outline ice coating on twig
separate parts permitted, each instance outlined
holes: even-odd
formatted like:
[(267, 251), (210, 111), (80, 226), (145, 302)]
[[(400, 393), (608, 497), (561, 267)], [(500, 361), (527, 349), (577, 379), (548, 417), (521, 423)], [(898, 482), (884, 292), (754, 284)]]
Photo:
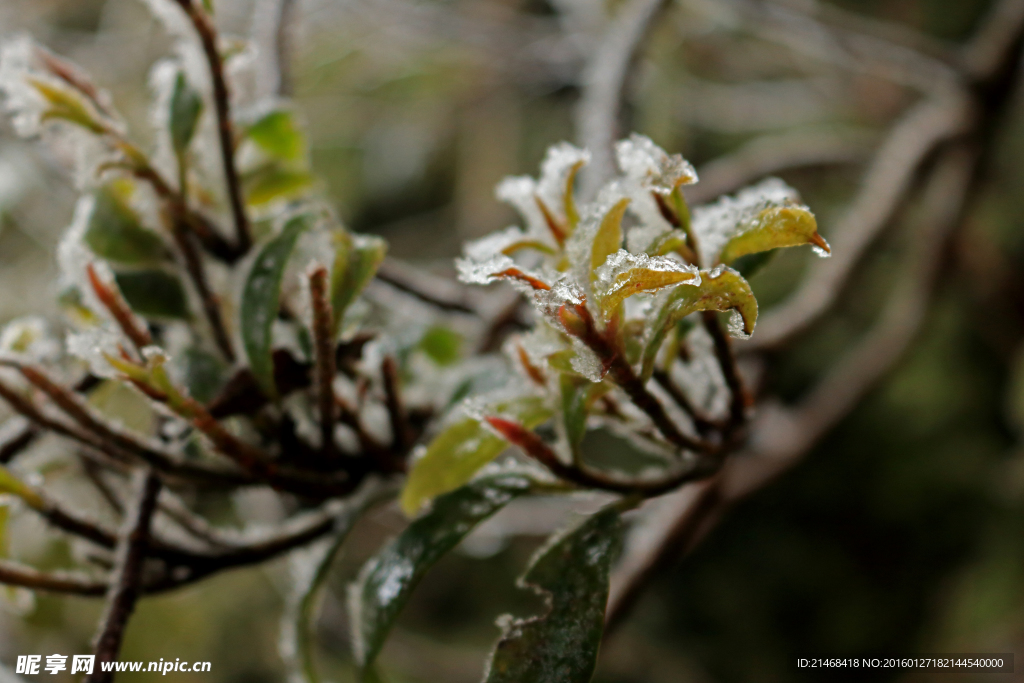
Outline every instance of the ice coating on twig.
[(643, 187), (662, 194), (670, 194), (677, 186), (696, 183), (698, 179), (697, 173), (692, 165), (680, 155), (670, 155), (645, 136), (634, 133), (628, 138), (617, 142), (615, 148), (618, 164), (625, 176), (637, 182)]
[(741, 190), (734, 196), (725, 195), (713, 203), (695, 208), (693, 212), (692, 225), (705, 263), (713, 263), (729, 239), (754, 227), (757, 216), (764, 210), (773, 207), (799, 205), (798, 192), (778, 178), (769, 178), (757, 184)]

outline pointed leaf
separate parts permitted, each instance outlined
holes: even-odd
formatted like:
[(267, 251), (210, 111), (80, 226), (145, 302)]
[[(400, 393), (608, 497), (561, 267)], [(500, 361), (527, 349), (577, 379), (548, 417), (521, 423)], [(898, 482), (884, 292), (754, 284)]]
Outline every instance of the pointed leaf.
[(572, 165), (567, 173), (563, 204), (569, 235), (575, 230), (580, 218), (575, 201), (575, 178), (585, 162), (581, 160)]
[(84, 96), (67, 88), (52, 84), (38, 78), (29, 77), (25, 80), (46, 100), (49, 106), (41, 116), (41, 120), (62, 119), (83, 127), (97, 134), (103, 134), (105, 129)]
[(560, 389), (562, 404), (562, 413), (568, 441), (571, 449), (575, 453), (586, 433), (589, 390), (595, 385), (584, 378), (574, 375), (562, 374), (560, 378)]
[(266, 243), (254, 261), (243, 290), (240, 314), (242, 339), (249, 361), (251, 370), (261, 388), (268, 397), (277, 398), (272, 357), (272, 328), (278, 313), (282, 280), (287, 263), (293, 252), (300, 235), (310, 227), (311, 219), (307, 214), (292, 218), (287, 222), (280, 234)]
[(276, 110), (265, 115), (250, 126), (247, 132), (248, 136), (264, 151), (275, 158), (286, 161), (293, 161), (301, 159), (304, 155), (306, 146), (304, 133), (296, 121), (294, 113), (286, 110)]
[(122, 272), (115, 274), (115, 280), (126, 301), (134, 312), (145, 317), (186, 319), (190, 315), (186, 292), (179, 278), (162, 270), (147, 270)]
[(32, 489), (17, 478), (4, 466), (0, 464), (0, 494), (11, 494), (21, 499), (30, 507), (34, 509), (44, 509), (46, 505), (42, 498)]
[(495, 513), (513, 499), (530, 491), (533, 482), (519, 474), (499, 474), (478, 479), (455, 491), (437, 499), (429, 512), (415, 521), (398, 537), (389, 543), (362, 568), (358, 579), (349, 589), (349, 606), (355, 658), (362, 670), (370, 667), (379, 653), (391, 628), (412, 592), (430, 567), (459, 544), (475, 526)]
[(591, 280), (596, 279), (598, 268), (604, 264), (610, 256), (619, 250), (622, 242), (622, 233), (621, 224), (626, 209), (630, 201), (628, 198), (624, 198), (611, 207), (602, 219), (594, 240), (591, 253)]
[(744, 332), (748, 335), (752, 334), (758, 314), (758, 305), (748, 282), (738, 273), (730, 268), (720, 266), (710, 271), (701, 271), (701, 284), (695, 287), (679, 287), (669, 293), (657, 311), (650, 326), (643, 356), (642, 377), (650, 377), (659, 350), (669, 331), (682, 319), (695, 312), (711, 310), (718, 311), (737, 310), (743, 321)]
[(200, 95), (191, 85), (183, 72), (178, 72), (170, 100), (170, 108), (168, 124), (173, 148), (178, 156), (182, 156), (193, 139), (204, 104)]
[(609, 506), (568, 532), (557, 537), (537, 555), (518, 585), (532, 589), (546, 598), (548, 609), (545, 614), (531, 618), (510, 620), (496, 646), (485, 677), (485, 683), (589, 683), (593, 675), (603, 631), (610, 567), (620, 548), (621, 522), (617, 508)]
[(143, 227), (137, 214), (128, 204), (121, 188), (112, 184), (98, 189), (93, 196), (93, 204), (84, 235), (84, 241), (96, 255), (114, 262), (129, 264), (153, 263), (163, 258), (166, 253), (164, 243), (157, 234)]
[(719, 262), (727, 265), (745, 255), (781, 248), (811, 244), (821, 253), (827, 255), (830, 251), (829, 244), (818, 234), (815, 216), (807, 209), (799, 206), (776, 206), (762, 210), (755, 219), (753, 225), (728, 241), (720, 254)]
[(371, 281), (387, 254), (387, 243), (380, 237), (336, 231), (336, 250), (331, 279), (331, 302), (334, 313), (335, 335), (339, 331), (347, 308)]
[[(456, 489), (466, 483), (485, 465), (493, 460), (507, 448), (508, 443), (474, 418), (468, 417), (451, 425), (433, 439), (422, 456), (414, 461), (401, 496), (401, 505), (407, 515), (412, 516), (429, 500), (439, 495)], [(496, 411), (513, 416), (529, 428), (533, 428), (551, 417), (551, 412), (538, 397), (525, 397), (496, 407)]]

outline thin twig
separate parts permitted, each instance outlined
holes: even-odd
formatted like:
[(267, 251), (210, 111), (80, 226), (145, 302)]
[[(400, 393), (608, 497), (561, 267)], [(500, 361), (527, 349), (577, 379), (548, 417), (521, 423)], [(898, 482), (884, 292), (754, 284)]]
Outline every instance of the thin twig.
[(107, 605), (101, 624), (101, 629), (95, 641), (96, 665), (91, 675), (86, 678), (87, 683), (110, 683), (113, 679), (113, 672), (104, 671), (100, 663), (114, 661), (119, 654), (126, 625), (133, 612), (140, 593), (151, 525), (161, 484), (159, 477), (150, 469), (137, 476), (137, 498), (131, 515), (127, 517), (124, 532), (118, 546), (118, 554), (107, 597)]
[(385, 403), (388, 413), (392, 432), (393, 450), (396, 454), (404, 455), (411, 445), (411, 433), (408, 416), (401, 394), (399, 370), (398, 364), (392, 356), (387, 356), (382, 363), (382, 371), (385, 394)]
[(320, 418), (321, 447), (325, 456), (332, 458), (335, 454), (334, 430), (337, 411), (333, 384), (336, 373), (336, 363), (333, 339), (333, 313), (328, 293), (329, 274), (327, 268), (321, 265), (308, 274), (313, 322), (312, 323), (315, 357), (317, 396)]
[(227, 193), (235, 228), (236, 250), (243, 254), (250, 248), (252, 240), (249, 222), (245, 209), (241, 183), (235, 159), (235, 145), (233, 125), (230, 108), (230, 98), (224, 70), (223, 61), (218, 48), (218, 34), (211, 18), (197, 0), (177, 0), (178, 4), (185, 10), (199, 37), (209, 67), (213, 89), (214, 108), (217, 120), (219, 140)]
[(19, 416), (6, 421), (0, 429), (0, 464), (7, 464), (32, 444), (40, 434), (39, 428), (23, 417)]
[(235, 359), (235, 353), (225, 325), (220, 305), (217, 297), (210, 287), (208, 282), (204, 265), (201, 257), (192, 241), (192, 236), (186, 229), (185, 225), (176, 221), (172, 230), (175, 241), (178, 246), (184, 260), (186, 269), (201, 301), (204, 314), (212, 332), (214, 340), (218, 348), (227, 360), (232, 363)]

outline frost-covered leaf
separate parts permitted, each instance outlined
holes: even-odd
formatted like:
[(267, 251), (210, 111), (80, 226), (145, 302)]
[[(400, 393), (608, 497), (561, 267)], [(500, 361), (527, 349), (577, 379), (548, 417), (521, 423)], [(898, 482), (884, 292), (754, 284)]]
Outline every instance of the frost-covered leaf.
[(680, 155), (669, 155), (645, 136), (634, 133), (629, 138), (616, 142), (616, 154), (619, 167), (626, 176), (643, 187), (664, 195), (670, 194), (680, 186), (697, 182), (697, 174), (692, 165)]
[(297, 123), (294, 112), (286, 110), (274, 110), (264, 115), (249, 127), (246, 135), (265, 152), (275, 158), (286, 161), (295, 161), (301, 159), (304, 155), (306, 146), (305, 137), (301, 126)]
[(169, 113), (168, 124), (172, 146), (179, 158), (185, 153), (194, 136), (204, 104), (200, 94), (190, 85), (183, 71), (179, 71), (176, 76), (169, 104)]
[(193, 347), (186, 350), (181, 356), (185, 385), (190, 396), (202, 403), (207, 403), (213, 399), (221, 389), (224, 383), (226, 368), (224, 363), (218, 357), (213, 354), (198, 348)]
[(115, 280), (125, 299), (134, 312), (146, 317), (183, 319), (189, 317), (189, 310), (187, 296), (180, 279), (175, 275), (159, 269), (120, 272), (115, 275)]
[(718, 261), (727, 265), (744, 256), (780, 248), (812, 244), (821, 255), (830, 254), (830, 248), (826, 241), (818, 234), (815, 216), (806, 207), (792, 206), (766, 208), (758, 213), (748, 228), (728, 241), (722, 251)]
[(681, 320), (692, 313), (709, 310), (720, 311), (737, 310), (743, 322), (743, 332), (748, 336), (753, 332), (758, 312), (758, 305), (749, 284), (739, 273), (725, 266), (720, 266), (710, 271), (701, 271), (700, 285), (693, 287), (680, 287), (664, 295), (659, 302), (649, 329), (643, 356), (643, 377), (649, 377), (659, 350), (669, 331)]
[(609, 257), (620, 249), (622, 242), (622, 220), (626, 209), (630, 202), (629, 198), (623, 198), (613, 205), (602, 218), (593, 243), (590, 263), (592, 280), (597, 279), (597, 270), (605, 263)]
[(621, 250), (611, 256), (597, 271), (597, 279), (593, 286), (600, 305), (602, 314), (606, 320), (616, 311), (618, 306), (628, 297), (645, 292), (654, 292), (663, 288), (681, 284), (690, 286), (699, 285), (700, 279), (697, 268), (668, 257), (651, 257), (644, 254), (633, 254), (625, 250)]
[(125, 195), (127, 191), (119, 185), (111, 184), (94, 191), (83, 240), (94, 254), (117, 263), (134, 264), (152, 263), (161, 260), (166, 254), (165, 245), (158, 235), (143, 227), (137, 214), (128, 203)]
[(386, 256), (387, 250), (387, 242), (378, 237), (339, 231), (335, 233), (336, 248), (331, 278), (331, 302), (334, 315), (335, 334), (339, 331), (347, 308), (371, 281)]
[(429, 568), (461, 542), (475, 526), (492, 515), (513, 499), (529, 492), (532, 486), (531, 480), (519, 474), (498, 474), (480, 478), (436, 500), (431, 510), (416, 520), (399, 536), (388, 544), (363, 567), (357, 580), (349, 589), (350, 622), (353, 635), (353, 648), (357, 664), (364, 669), (372, 665), (399, 613), (417, 585)]
[(98, 134), (103, 134), (105, 129), (94, 109), (83, 95), (69, 88), (63, 87), (39, 78), (29, 77), (27, 82), (46, 100), (48, 107), (40, 114), (40, 120), (45, 121), (55, 119), (65, 120)]
[(286, 223), (281, 232), (264, 245), (254, 262), (248, 275), (242, 295), (240, 315), (242, 339), (253, 375), (261, 388), (268, 397), (277, 397), (272, 356), (272, 328), (278, 312), (283, 274), (300, 235), (310, 227), (311, 216), (304, 214), (292, 218)]
[[(466, 483), (484, 466), (493, 460), (507, 448), (507, 442), (488, 429), (473, 417), (467, 417), (452, 424), (435, 437), (427, 447), (423, 455), (414, 461), (401, 496), (401, 505), (407, 515), (412, 516), (428, 501), (439, 495), (456, 489)], [(514, 417), (529, 428), (535, 427), (551, 417), (551, 412), (538, 397), (524, 397), (499, 404), (494, 410)]]
[(312, 187), (316, 180), (315, 176), (306, 170), (285, 168), (276, 164), (271, 164), (246, 176), (244, 183), (246, 200), (249, 205), (255, 207), (262, 206), (277, 200), (290, 199), (303, 194)]
[(526, 619), (505, 618), (502, 635), (495, 648), (485, 676), (485, 683), (589, 683), (593, 675), (603, 631), (610, 567), (619, 550), (621, 542), (621, 519), (616, 507), (607, 507), (564, 534), (558, 536), (538, 553), (519, 583), (521, 587), (534, 590), (546, 598), (547, 613)]

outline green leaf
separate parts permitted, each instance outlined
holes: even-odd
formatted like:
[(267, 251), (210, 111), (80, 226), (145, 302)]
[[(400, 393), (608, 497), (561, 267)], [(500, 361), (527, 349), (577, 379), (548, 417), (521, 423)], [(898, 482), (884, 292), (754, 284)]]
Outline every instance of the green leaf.
[(816, 220), (813, 214), (805, 207), (795, 206), (777, 206), (765, 209), (758, 214), (752, 226), (728, 241), (719, 256), (719, 262), (728, 265), (740, 257), (773, 249), (811, 244), (824, 253), (830, 253), (830, 248), (825, 240), (818, 234)]
[(145, 317), (187, 319), (190, 315), (186, 292), (179, 278), (162, 270), (150, 270), (119, 272), (115, 276), (115, 280), (129, 306), (137, 313)]
[(669, 293), (654, 316), (643, 355), (642, 376), (646, 378), (650, 376), (659, 350), (669, 331), (682, 319), (695, 312), (711, 310), (718, 311), (735, 310), (739, 312), (744, 324), (744, 332), (748, 335), (752, 334), (758, 314), (758, 305), (748, 282), (736, 271), (727, 267), (720, 267), (710, 271), (701, 271), (701, 282), (700, 286), (679, 287)]
[(584, 164), (584, 161), (579, 161), (570, 168), (566, 179), (566, 183), (564, 191), (563, 204), (569, 235), (575, 230), (580, 218), (575, 201), (575, 180), (578, 173)]
[(436, 325), (429, 328), (424, 334), (419, 343), (419, 347), (436, 363), (442, 366), (450, 365), (458, 361), (461, 355), (461, 348), (463, 340), (462, 336), (449, 328), (440, 325)]
[(105, 128), (96, 116), (93, 110), (84, 97), (77, 92), (64, 87), (52, 84), (38, 78), (30, 77), (25, 80), (47, 101), (48, 107), (41, 116), (41, 120), (61, 119), (68, 121), (100, 135), (105, 134)]
[(331, 280), (331, 302), (334, 315), (335, 335), (340, 331), (345, 312), (349, 306), (373, 278), (387, 253), (387, 242), (378, 237), (350, 233), (338, 230), (335, 234), (336, 248)]
[(223, 387), (226, 368), (225, 364), (215, 355), (194, 347), (186, 350), (182, 355), (184, 379), (189, 395), (202, 403), (207, 403), (213, 399)]
[(301, 127), (297, 123), (293, 112), (285, 110), (275, 110), (265, 115), (250, 126), (247, 132), (249, 138), (268, 154), (283, 161), (293, 161), (301, 159), (304, 155), (306, 147), (305, 137)]
[(532, 589), (546, 598), (548, 609), (544, 615), (509, 621), (495, 648), (485, 678), (486, 683), (589, 683), (593, 675), (603, 632), (611, 563), (618, 554), (621, 543), (621, 522), (618, 510), (610, 505), (571, 530), (557, 537), (538, 553), (519, 583), (520, 587)]
[(170, 99), (169, 128), (173, 148), (176, 154), (180, 157), (185, 153), (194, 136), (204, 104), (200, 94), (192, 88), (183, 72), (178, 72)]
[(114, 262), (128, 264), (138, 264), (151, 263), (161, 260), (167, 253), (164, 243), (157, 234), (143, 227), (138, 216), (126, 201), (126, 191), (118, 184), (110, 184), (95, 191), (93, 207), (88, 219), (83, 240), (96, 255)]
[(38, 510), (47, 507), (42, 498), (33, 490), (18, 479), (4, 466), (0, 464), (0, 494), (11, 494), (21, 499), (30, 507)]
[(0, 500), (0, 556), (5, 556), (7, 553), (8, 541), (7, 526), (10, 515), (10, 506), (4, 501)]
[(240, 310), (241, 330), (243, 342), (252, 372), (263, 392), (270, 398), (277, 398), (272, 357), (272, 334), (273, 324), (278, 314), (282, 280), (287, 263), (293, 252), (300, 235), (310, 227), (311, 217), (305, 214), (291, 218), (279, 234), (266, 243), (256, 258), (248, 275), (243, 291)]
[(591, 255), (591, 282), (596, 278), (596, 271), (610, 256), (618, 251), (622, 242), (622, 235), (621, 224), (626, 209), (630, 201), (627, 197), (615, 204), (603, 217), (593, 243)]
[(277, 200), (293, 198), (304, 193), (311, 188), (315, 181), (315, 176), (305, 170), (293, 170), (274, 164), (258, 170), (245, 178), (245, 190), (246, 200), (249, 205), (255, 207), (261, 206)]
[(379, 653), (391, 628), (412, 592), (430, 567), (459, 544), (475, 526), (492, 515), (516, 497), (526, 494), (531, 490), (532, 480), (517, 474), (499, 474), (478, 479), (455, 491), (437, 499), (429, 512), (416, 520), (399, 536), (390, 542), (362, 568), (358, 580), (348, 589), (354, 656), (361, 669), (370, 668)]
[(589, 388), (595, 385), (584, 378), (574, 375), (562, 374), (560, 378), (560, 389), (562, 404), (562, 413), (568, 441), (574, 453), (582, 442), (586, 432)]
[[(651, 265), (640, 265), (619, 272), (612, 277), (611, 281), (604, 285), (596, 292), (603, 319), (609, 320), (624, 300), (637, 294), (652, 292), (668, 287), (689, 283), (697, 279), (696, 270), (671, 267), (664, 267)], [(692, 288), (691, 283), (685, 288)]]
[[(459, 488), (468, 481), (485, 465), (502, 453), (507, 447), (508, 443), (474, 418), (465, 418), (449, 426), (433, 439), (422, 456), (414, 462), (401, 495), (401, 506), (407, 515), (412, 516), (428, 501), (437, 496)], [(533, 428), (550, 418), (552, 412), (538, 397), (523, 397), (495, 407), (495, 411), (505, 413), (515, 418), (527, 428)]]

